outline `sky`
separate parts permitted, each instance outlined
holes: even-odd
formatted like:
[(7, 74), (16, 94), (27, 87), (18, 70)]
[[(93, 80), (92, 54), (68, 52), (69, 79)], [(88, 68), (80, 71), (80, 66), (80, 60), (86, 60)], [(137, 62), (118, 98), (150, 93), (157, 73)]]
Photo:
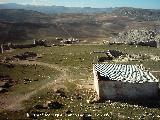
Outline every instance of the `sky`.
[(139, 8), (156, 9), (160, 9), (160, 0), (0, 0), (0, 3), (12, 3), (23, 4), (40, 5), (44, 5), (49, 6), (54, 5), (58, 6), (75, 7), (92, 7), (97, 8), (114, 7), (132, 7)]

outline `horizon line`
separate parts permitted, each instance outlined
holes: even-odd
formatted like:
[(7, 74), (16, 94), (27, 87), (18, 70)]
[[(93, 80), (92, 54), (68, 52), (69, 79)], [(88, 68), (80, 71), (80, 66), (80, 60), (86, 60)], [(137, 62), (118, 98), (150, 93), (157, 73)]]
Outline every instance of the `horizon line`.
[(100, 8), (98, 9), (103, 8), (101, 9), (105, 8), (103, 9), (108, 8), (130, 8), (143, 9), (147, 9), (156, 10), (160, 10), (159, 8), (144, 8), (140, 7), (126, 6), (118, 6), (112, 7), (114, 6), (110, 7), (105, 6), (107, 7), (99, 7), (85, 6), (72, 6), (58, 5), (42, 5), (38, 4), (40, 5), (32, 4), (27, 4), (29, 3), (25, 4), (15, 3), (10, 2), (8, 3), (0, 3), (1, 5), (6, 4), (16, 4), (17, 5), (28, 6), (26, 5), (30, 6), (34, 6), (39, 7), (37, 6), (42, 7), (50, 7), (54, 6), (61, 7), (71, 7), (75, 8), (73, 7), (78, 8), (94, 8), (92, 9), (96, 8)]

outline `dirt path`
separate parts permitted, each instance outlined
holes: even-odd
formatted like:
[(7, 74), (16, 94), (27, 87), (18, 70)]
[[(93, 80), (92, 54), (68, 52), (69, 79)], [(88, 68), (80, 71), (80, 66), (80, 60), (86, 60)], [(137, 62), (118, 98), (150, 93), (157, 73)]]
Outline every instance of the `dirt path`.
[(149, 71), (152, 73), (156, 73), (160, 72), (160, 71)]
[(41, 86), (35, 90), (32, 91), (23, 95), (11, 96), (5, 96), (0, 99), (1, 110), (5, 110), (16, 111), (23, 109), (23, 105), (22, 107), (21, 102), (27, 100), (32, 96), (36, 94), (38, 92), (46, 88), (50, 87), (54, 85), (54, 86), (58, 87), (58, 85), (63, 86), (59, 83), (61, 82), (67, 79), (68, 79), (67, 71), (69, 71), (65, 68), (62, 68), (57, 65), (50, 64), (41, 62), (33, 61), (21, 61), (19, 62), (13, 62), (12, 64), (30, 65), (39, 65), (47, 67), (53, 68), (61, 72), (60, 76), (55, 80), (57, 81), (56, 83), (54, 79), (53, 81), (47, 83), (42, 86)]

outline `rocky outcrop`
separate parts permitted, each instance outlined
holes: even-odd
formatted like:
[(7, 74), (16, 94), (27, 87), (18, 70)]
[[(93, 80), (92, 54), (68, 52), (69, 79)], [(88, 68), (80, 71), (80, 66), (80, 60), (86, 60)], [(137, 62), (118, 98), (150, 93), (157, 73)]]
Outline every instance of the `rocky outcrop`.
[(142, 28), (138, 29), (132, 29), (128, 31), (122, 32), (118, 34), (117, 38), (115, 38), (115, 41), (127, 43), (130, 45), (140, 45), (144, 46), (157, 47), (158, 49), (159, 45), (160, 37), (159, 38), (160, 34), (160, 31), (156, 30), (149, 30), (145, 28)]

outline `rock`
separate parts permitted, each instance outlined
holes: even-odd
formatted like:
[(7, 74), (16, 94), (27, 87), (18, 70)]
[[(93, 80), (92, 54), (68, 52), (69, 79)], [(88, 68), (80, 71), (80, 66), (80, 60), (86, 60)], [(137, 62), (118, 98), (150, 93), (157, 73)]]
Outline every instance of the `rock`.
[(9, 91), (7, 89), (12, 86), (11, 82), (12, 84), (12, 79), (8, 76), (0, 76), (0, 93), (3, 93)]
[(82, 100), (83, 98), (78, 94), (75, 95), (77, 100)]
[(74, 113), (70, 110), (67, 110), (66, 113), (67, 114), (69, 114)]
[(53, 109), (58, 109), (63, 108), (64, 105), (56, 101), (55, 102), (51, 101), (52, 102), (48, 104), (48, 108)]
[(29, 83), (33, 81), (30, 79), (24, 79), (24, 83), (28, 83), (29, 81)]
[(0, 93), (4, 93), (9, 91), (5, 88), (0, 87)]
[(86, 100), (88, 104), (89, 102), (90, 104), (90, 100)]
[(10, 68), (10, 69), (15, 67), (15, 65), (11, 64), (5, 64), (6, 67)]
[(27, 118), (30, 117), (29, 113), (26, 114)]
[(28, 113), (29, 118), (36, 119), (38, 119), (36, 118), (42, 114), (44, 114), (44, 112), (36, 111), (31, 111), (31, 113)]
[(38, 105), (40, 104), (33, 106), (37, 109), (42, 109), (46, 108), (42, 105)]
[(92, 120), (92, 117), (91, 113), (84, 113), (83, 116), (83, 120)]
[(37, 54), (33, 52), (25, 52), (23, 53), (12, 57), (17, 58), (20, 60), (23, 60), (32, 59), (37, 57)]
[(62, 97), (68, 98), (67, 97), (65, 93), (63, 88), (60, 89), (55, 92), (57, 93)]
[(105, 62), (109, 60), (112, 60), (112, 58), (106, 57), (99, 57), (98, 60), (98, 62)]

